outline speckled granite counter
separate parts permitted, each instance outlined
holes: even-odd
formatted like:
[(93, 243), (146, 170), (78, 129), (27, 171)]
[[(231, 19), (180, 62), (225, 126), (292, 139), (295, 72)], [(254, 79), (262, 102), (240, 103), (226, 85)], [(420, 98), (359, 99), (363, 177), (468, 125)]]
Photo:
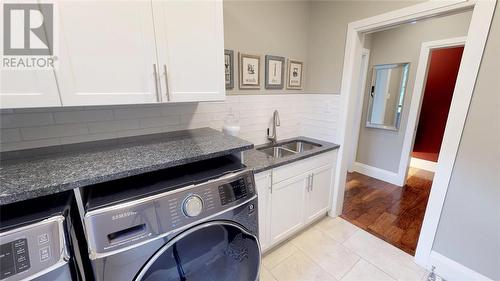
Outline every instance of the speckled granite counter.
[(1, 153), (2, 161), (0, 165), (0, 205), (6, 204), (60, 192), (80, 187), (162, 169), (229, 154), (246, 150), (253, 148), (253, 144), (238, 138), (227, 136), (216, 130), (207, 128), (109, 140), (13, 152)]
[(339, 148), (338, 144), (322, 141), (306, 137), (298, 137), (296, 138), (281, 140), (277, 143), (283, 144), (289, 142), (293, 140), (298, 140), (320, 144), (321, 146), (308, 151), (303, 152), (293, 155), (288, 156), (281, 158), (274, 158), (269, 156), (264, 153), (257, 150), (259, 148), (267, 146), (268, 145), (262, 145), (258, 146), (253, 149), (245, 151), (243, 154), (244, 163), (248, 168), (253, 169), (255, 173), (258, 173), (270, 169), (281, 166), (303, 159), (307, 158)]

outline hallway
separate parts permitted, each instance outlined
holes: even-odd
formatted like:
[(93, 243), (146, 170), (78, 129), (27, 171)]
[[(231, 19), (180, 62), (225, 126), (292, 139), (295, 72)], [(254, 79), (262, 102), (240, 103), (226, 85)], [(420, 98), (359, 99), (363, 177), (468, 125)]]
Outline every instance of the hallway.
[(356, 172), (348, 173), (343, 210), (341, 217), (355, 225), (371, 233), (410, 254), (414, 256), (432, 183), (433, 173), (421, 169), (410, 168), (407, 183), (403, 188)]

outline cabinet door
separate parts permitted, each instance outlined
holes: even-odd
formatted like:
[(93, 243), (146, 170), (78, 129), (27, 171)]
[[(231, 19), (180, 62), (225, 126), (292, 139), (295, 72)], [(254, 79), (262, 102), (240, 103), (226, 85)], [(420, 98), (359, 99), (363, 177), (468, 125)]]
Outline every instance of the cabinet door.
[(330, 192), (332, 185), (332, 165), (328, 165), (316, 169), (311, 172), (311, 184), (306, 196), (306, 222), (309, 222), (319, 217), (324, 215), (327, 211), (331, 192)]
[(61, 106), (61, 101), (59, 95), (53, 70), (1, 70), (0, 85), (0, 108), (19, 108), (42, 107), (56, 107)]
[(162, 99), (174, 101), (202, 101), (225, 100), (224, 67), (224, 42), (222, 1), (153, 1), (153, 9), (155, 21), (161, 76), (160, 80)]
[(304, 199), (307, 182), (307, 174), (301, 175), (272, 185), (271, 202), (270, 240), (271, 244), (272, 245), (284, 239), (301, 227), (304, 223)]
[(262, 252), (269, 248), (269, 222), (270, 214), (269, 210), (270, 204), (271, 172), (263, 172), (255, 175), (255, 180), (258, 197), (258, 208), (259, 230), (259, 239)]
[[(61, 102), (53, 69), (10, 69), (6, 68), (0, 70), (0, 108), (21, 108), (44, 107), (57, 107), (61, 106)], [(3, 19), (0, 23), (0, 30), (4, 30)], [(3, 58), (8, 60), (8, 55)], [(0, 13), (3, 12), (1, 6)], [(42, 36), (46, 36), (44, 33)]]
[(156, 78), (154, 67), (157, 63), (155, 44), (153, 20), (150, 1), (59, 1), (60, 34), (60, 60), (56, 75), (60, 88), (63, 106), (150, 103), (158, 102)]

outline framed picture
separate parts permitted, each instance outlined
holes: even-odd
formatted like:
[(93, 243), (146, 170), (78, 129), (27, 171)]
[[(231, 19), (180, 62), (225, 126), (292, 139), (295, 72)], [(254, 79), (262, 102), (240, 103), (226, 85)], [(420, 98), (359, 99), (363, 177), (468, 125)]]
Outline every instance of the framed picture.
[(265, 89), (283, 89), (284, 87), (285, 58), (283, 57), (267, 55), (265, 57)]
[(239, 88), (244, 89), (260, 89), (260, 56), (256, 55), (252, 55), (239, 53)]
[(288, 64), (288, 72), (287, 89), (302, 89), (303, 64), (303, 62), (298, 61), (289, 59)]
[(234, 87), (234, 54), (233, 50), (225, 50), (224, 54), (225, 64), (224, 62), (225, 68), (225, 88), (228, 89), (233, 89)]

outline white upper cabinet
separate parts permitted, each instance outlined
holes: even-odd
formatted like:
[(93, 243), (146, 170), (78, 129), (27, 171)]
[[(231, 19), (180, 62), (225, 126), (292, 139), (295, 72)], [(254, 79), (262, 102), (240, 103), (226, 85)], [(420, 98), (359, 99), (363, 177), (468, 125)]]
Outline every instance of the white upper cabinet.
[(0, 108), (21, 108), (44, 107), (56, 107), (61, 106), (61, 102), (53, 70), (1, 70), (0, 83)]
[[(14, 68), (10, 69), (6, 68), (0, 70), (0, 108), (22, 108), (45, 107), (58, 107), (62, 106), (53, 69), (30, 69)], [(0, 19), (0, 30), (4, 30), (4, 21)], [(3, 13), (3, 7), (0, 7), (0, 13)], [(4, 59), (10, 59), (6, 55)], [(46, 37), (46, 34), (41, 35)]]
[(222, 1), (216, 0), (209, 1), (153, 1), (153, 12), (155, 23), (160, 71), (160, 85), (163, 100), (178, 101), (202, 101), (225, 100), (224, 67), (224, 46), (223, 13)]
[(159, 100), (157, 89), (157, 63), (151, 1), (58, 1), (60, 24), (60, 55), (59, 66), (56, 73), (62, 99), (63, 106), (155, 103)]
[(36, 71), (32, 70), (20, 71), (1, 71), (1, 108), (28, 107), (68, 106), (154, 103), (174, 101), (180, 102), (225, 100), (224, 60), (223, 8), (221, 0), (195, 1), (66, 1), (60, 0), (55, 7), (58, 9), (56, 26), (59, 37), (56, 67), (54, 71)]

